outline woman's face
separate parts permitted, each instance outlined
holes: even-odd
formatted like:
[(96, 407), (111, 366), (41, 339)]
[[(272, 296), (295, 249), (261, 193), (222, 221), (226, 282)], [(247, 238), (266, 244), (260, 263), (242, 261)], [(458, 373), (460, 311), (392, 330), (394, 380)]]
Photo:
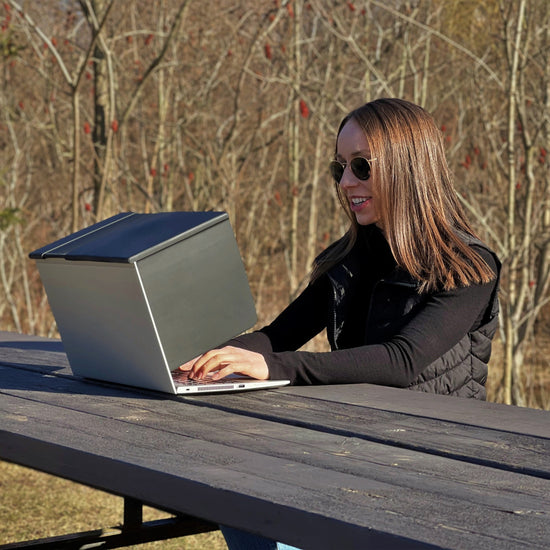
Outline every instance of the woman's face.
[(362, 225), (379, 224), (380, 218), (377, 208), (376, 177), (376, 160), (371, 161), (371, 176), (366, 180), (362, 180), (356, 177), (349, 166), (353, 158), (360, 157), (371, 159), (370, 149), (363, 131), (356, 121), (351, 118), (343, 127), (337, 139), (336, 160), (345, 165), (342, 177), (339, 183), (341, 190), (357, 220), (358, 224)]

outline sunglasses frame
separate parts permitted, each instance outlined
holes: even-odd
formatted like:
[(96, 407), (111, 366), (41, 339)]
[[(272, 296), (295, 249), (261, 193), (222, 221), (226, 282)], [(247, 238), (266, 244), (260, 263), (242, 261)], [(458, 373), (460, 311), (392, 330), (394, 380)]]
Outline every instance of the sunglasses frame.
[[(352, 172), (355, 177), (362, 181), (366, 181), (370, 178), (371, 174), (371, 167), (370, 163), (377, 160), (377, 157), (369, 159), (362, 157), (354, 157), (349, 163), (341, 162), (336, 159), (331, 160), (329, 164), (329, 170), (332, 177), (337, 184), (339, 184), (343, 176), (346, 167), (349, 164), (350, 168)], [(353, 164), (355, 160), (359, 160), (367, 162), (369, 168), (369, 172), (366, 178), (361, 177), (354, 169)], [(333, 173), (332, 166), (338, 164), (342, 169), (342, 173), (340, 179), (336, 179)]]

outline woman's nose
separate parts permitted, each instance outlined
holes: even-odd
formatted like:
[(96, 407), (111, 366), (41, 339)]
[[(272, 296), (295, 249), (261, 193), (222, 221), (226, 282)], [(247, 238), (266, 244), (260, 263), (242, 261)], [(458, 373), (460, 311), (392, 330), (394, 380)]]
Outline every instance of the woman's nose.
[(359, 181), (353, 173), (349, 166), (350, 165), (346, 165), (341, 178), (339, 184), (342, 188), (350, 188), (358, 185)]

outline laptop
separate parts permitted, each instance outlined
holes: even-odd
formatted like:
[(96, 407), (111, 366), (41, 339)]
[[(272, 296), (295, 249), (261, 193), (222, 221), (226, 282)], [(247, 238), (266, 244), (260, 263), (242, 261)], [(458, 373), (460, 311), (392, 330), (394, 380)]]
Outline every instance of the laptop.
[(234, 377), (202, 383), (185, 379), (178, 367), (192, 358), (218, 346), (253, 326), (257, 319), (255, 308), (240, 253), (226, 212), (173, 212), (150, 214), (123, 212), (31, 252), (29, 256), (35, 260), (73, 373), (84, 378), (175, 394), (207, 393), (279, 387), (289, 384), (288, 380), (261, 381), (244, 377)]

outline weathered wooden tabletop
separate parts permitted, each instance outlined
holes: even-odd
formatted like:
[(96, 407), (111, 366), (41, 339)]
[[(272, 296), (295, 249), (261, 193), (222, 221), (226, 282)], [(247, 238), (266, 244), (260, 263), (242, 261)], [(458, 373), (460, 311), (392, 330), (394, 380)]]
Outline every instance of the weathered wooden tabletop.
[(467, 549), (550, 548), (550, 412), (514, 407), (368, 385), (297, 387), (221, 395), (179, 397), (94, 383), (73, 377), (60, 341), (0, 332), (0, 458), (21, 464), (157, 507), (256, 532), (303, 548), (462, 548)]

